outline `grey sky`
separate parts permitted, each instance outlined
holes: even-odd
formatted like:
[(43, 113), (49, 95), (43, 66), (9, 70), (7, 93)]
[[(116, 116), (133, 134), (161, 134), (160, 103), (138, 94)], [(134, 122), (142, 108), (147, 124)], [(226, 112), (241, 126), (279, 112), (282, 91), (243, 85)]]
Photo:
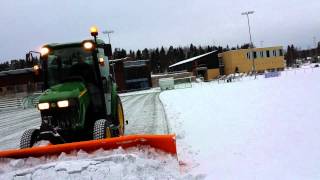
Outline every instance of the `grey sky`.
[[(97, 25), (100, 30), (111, 29), (116, 32), (110, 36), (113, 46), (127, 49), (150, 48), (173, 45), (178, 46), (184, 46), (192, 43), (196, 45), (224, 45), (228, 44), (231, 46), (245, 43), (249, 41), (246, 16), (241, 16), (241, 11), (252, 10), (256, 11), (251, 18), (252, 31), (254, 43), (259, 46), (260, 41), (264, 41), (264, 46), (295, 44), (303, 48), (313, 47), (313, 36), (320, 40), (320, 0), (314, 0), (218, 0), (117, 0), (113, 1), (99, 0), (94, 1), (80, 0), (1, 0), (0, 13), (1, 34), (0, 55), (0, 61), (23, 57), (28, 50), (38, 50), (42, 44), (53, 42), (67, 42), (80, 40), (89, 37), (89, 29), (91, 25)], [(101, 32), (102, 38), (107, 38)]]

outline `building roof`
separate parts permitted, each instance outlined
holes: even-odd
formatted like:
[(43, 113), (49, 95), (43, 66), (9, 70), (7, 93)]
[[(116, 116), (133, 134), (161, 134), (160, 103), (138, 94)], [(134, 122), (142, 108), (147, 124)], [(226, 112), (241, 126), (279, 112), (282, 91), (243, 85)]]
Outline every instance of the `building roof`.
[(25, 74), (29, 73), (33, 71), (32, 68), (25, 68), (23, 69), (10, 70), (6, 71), (0, 71), (0, 76), (14, 75), (21, 74)]
[(124, 63), (124, 67), (126, 68), (139, 67), (146, 66), (146, 65), (149, 60), (136, 60), (134, 61), (125, 61)]
[(192, 62), (206, 56), (215, 52), (217, 51), (215, 50), (216, 51), (212, 51), (201, 55), (197, 56), (184, 60), (183, 60), (179, 62), (169, 66), (169, 68), (170, 68), (181, 65), (187, 63)]
[(109, 60), (110, 63), (114, 63), (122, 61), (128, 61), (133, 59), (129, 57), (123, 57), (125, 58), (115, 59)]
[(243, 49), (239, 49), (231, 50), (220, 53), (219, 54), (220, 57), (222, 54), (231, 53), (243, 52), (254, 51), (261, 51), (270, 50), (283, 49), (283, 46), (273, 46), (269, 47), (261, 47), (253, 48)]

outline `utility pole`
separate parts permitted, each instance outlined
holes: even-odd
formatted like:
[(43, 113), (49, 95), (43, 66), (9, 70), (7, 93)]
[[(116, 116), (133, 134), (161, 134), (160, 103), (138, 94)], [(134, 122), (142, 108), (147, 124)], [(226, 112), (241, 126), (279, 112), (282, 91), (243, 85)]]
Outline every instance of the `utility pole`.
[[(254, 11), (247, 11), (242, 13), (241, 14), (241, 15), (245, 15), (247, 18), (249, 33), (250, 41), (250, 45), (249, 47), (250, 49), (254, 47), (253, 45), (251, 31), (249, 16), (249, 15), (254, 13)], [(255, 57), (253, 57), (253, 70), (255, 74), (255, 80), (256, 78), (256, 72), (255, 61)]]
[(106, 34), (107, 34), (108, 38), (109, 44), (111, 44), (110, 38), (110, 34), (114, 33), (114, 31), (113, 30), (107, 31), (108, 30), (104, 31), (101, 33)]

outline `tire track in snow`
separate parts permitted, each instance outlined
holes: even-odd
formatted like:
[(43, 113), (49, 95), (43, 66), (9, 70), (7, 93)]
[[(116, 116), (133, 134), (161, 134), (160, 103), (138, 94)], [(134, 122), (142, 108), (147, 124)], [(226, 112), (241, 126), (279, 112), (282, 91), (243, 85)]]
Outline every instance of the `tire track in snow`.
[(18, 110), (8, 112), (3, 115), (1, 111), (0, 116), (0, 149), (9, 149), (18, 148), (20, 140), (20, 138), (23, 132), (27, 129), (37, 127), (39, 126), (41, 122), (40, 117), (40, 113), (36, 110), (38, 109), (16, 109)]
[(128, 99), (124, 104), (125, 118), (129, 123), (127, 126), (126, 134), (168, 134), (169, 131), (163, 107), (159, 98), (159, 92), (153, 93), (141, 94), (137, 95), (128, 97), (133, 99)]

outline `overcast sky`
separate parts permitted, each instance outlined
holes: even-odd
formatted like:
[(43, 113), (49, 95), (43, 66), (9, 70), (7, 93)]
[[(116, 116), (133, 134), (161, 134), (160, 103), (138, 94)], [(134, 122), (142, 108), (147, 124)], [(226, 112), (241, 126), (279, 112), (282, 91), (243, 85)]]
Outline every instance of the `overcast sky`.
[[(245, 16), (241, 16), (241, 11), (254, 10), (254, 14), (250, 17), (254, 44), (259, 47), (262, 40), (264, 46), (296, 44), (302, 48), (314, 47), (313, 37), (320, 41), (320, 0), (206, 0), (116, 0), (112, 1), (102, 0), (91, 1), (83, 0), (1, 0), (0, 15), (1, 32), (0, 37), (0, 61), (26, 57), (25, 53), (30, 50), (38, 50), (44, 43), (77, 41), (89, 37), (89, 29), (91, 25), (97, 25), (100, 30), (112, 30), (116, 31), (111, 36), (112, 47), (120, 47), (128, 50), (132, 49), (153, 48), (161, 46), (185, 46), (191, 43), (198, 45), (227, 45), (232, 46), (249, 42), (247, 20)], [(106, 35), (101, 34), (102, 39), (106, 39)]]

